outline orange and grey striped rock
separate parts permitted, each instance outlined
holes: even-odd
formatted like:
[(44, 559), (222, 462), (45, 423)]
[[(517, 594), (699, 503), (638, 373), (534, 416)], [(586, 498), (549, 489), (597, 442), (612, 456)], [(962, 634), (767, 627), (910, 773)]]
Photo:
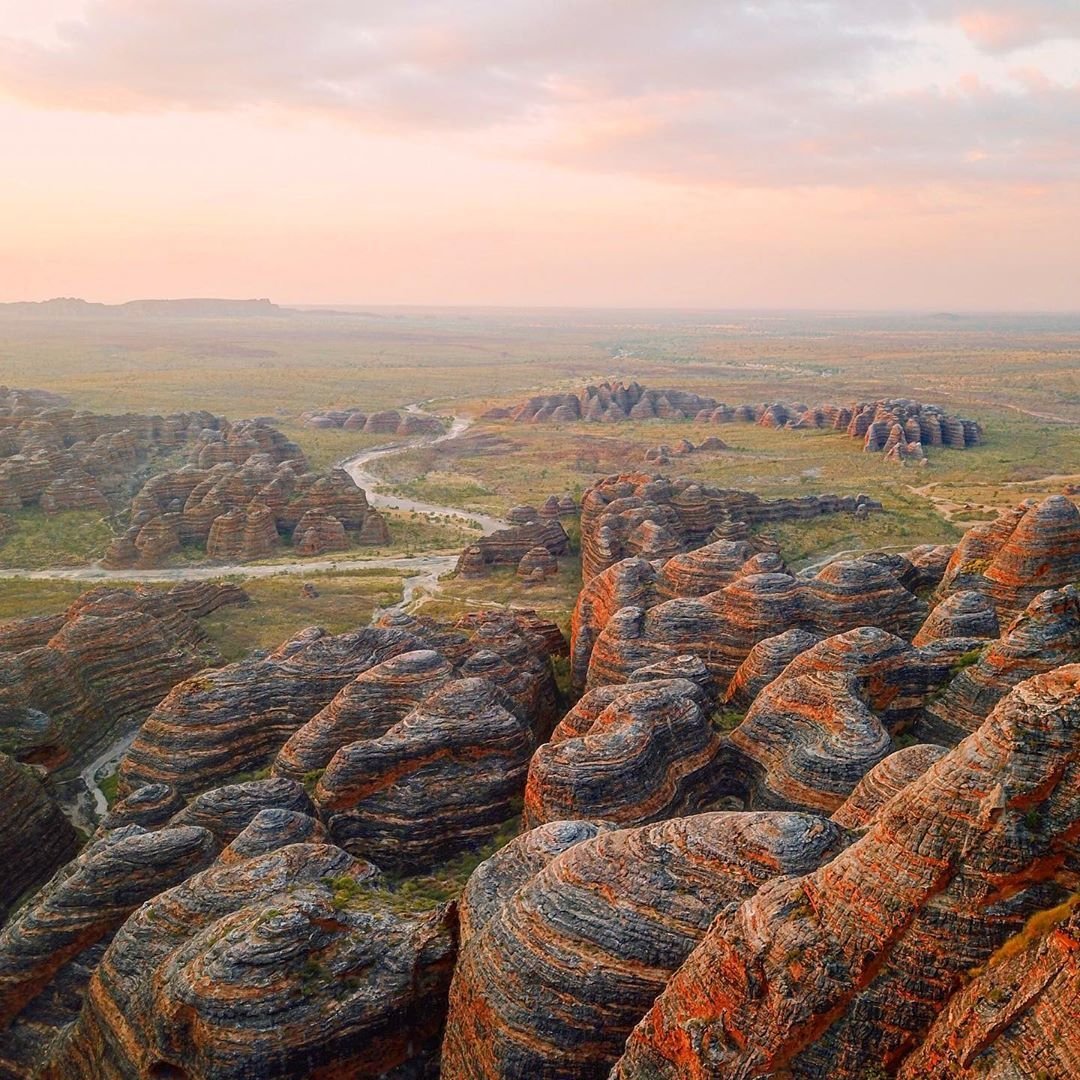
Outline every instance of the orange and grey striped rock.
[(150, 833), (129, 825), (92, 844), (62, 870), (0, 932), (0, 1031), (4, 1030), (38, 996), (61, 971), (87, 949), (111, 935), (137, 906), (209, 864), (218, 851), (212, 836), (202, 828), (176, 828)]
[(219, 857), (221, 862), (235, 862), (260, 856), (293, 844), (326, 844), (329, 838), (323, 825), (309, 813), (277, 807), (261, 809), (229, 844)]
[(221, 847), (229, 844), (264, 810), (278, 810), (310, 815), (315, 812), (312, 803), (303, 786), (295, 781), (280, 777), (249, 781), (217, 787), (198, 795), (172, 817), (168, 823), (170, 827), (195, 826), (203, 828), (210, 832)]
[(806, 630), (793, 629), (757, 642), (737, 669), (724, 694), (723, 701), (728, 708), (745, 711), (751, 706), (761, 691), (781, 674), (791, 661), (821, 640), (820, 636)]
[(586, 582), (619, 560), (637, 556), (652, 559), (689, 551), (722, 537), (712, 535), (715, 529), (737, 523), (750, 524), (812, 518), (824, 513), (882, 508), (866, 496), (823, 495), (766, 501), (751, 492), (719, 489), (687, 479), (673, 479), (641, 473), (627, 473), (606, 477), (587, 491), (582, 501), (581, 519), (582, 578)]
[(159, 896), (129, 919), (105, 954), (89, 986), (86, 1005), (74, 1027), (55, 1045), (41, 1080), (115, 1080), (135, 1076), (183, 1076), (198, 1080), (248, 1076), (279, 1080), (299, 1076), (381, 1076), (399, 1068), (419, 1074), (436, 1060), (455, 948), (455, 928), (451, 909), (413, 915), (392, 913), (369, 888), (378, 881), (371, 866), (328, 844), (295, 843), (251, 858), (226, 857), (185, 884)]
[(338, 750), (316, 784), (314, 799), (334, 841), (347, 850), (389, 869), (415, 871), (487, 843), (504, 823), (515, 815), (535, 741), (530, 725), (518, 715), (512, 700), (486, 679), (466, 678), (445, 684), (380, 737), (354, 742)]
[(515, 572), (517, 577), (532, 581), (545, 579), (558, 573), (558, 561), (545, 547), (537, 546), (528, 550), (519, 561)]
[(1080, 1076), (1080, 1033), (1077, 1029), (1077, 1004), (1080, 1000), (1080, 908), (1074, 899), (1072, 905), (1062, 906), (1063, 917), (1040, 933), (1030, 929), (1014, 948), (1010, 942), (973, 980), (954, 995), (931, 1028), (923, 1044), (906, 1059), (897, 1074), (903, 1080), (1030, 1080)]
[(722, 913), (631, 1035), (613, 1077), (686, 1078), (772, 1075), (782, 1071), (797, 1076), (856, 1080), (875, 1067), (891, 1072), (923, 1038), (970, 968), (983, 962), (1037, 910), (1053, 905), (1076, 880), (1080, 800), (1080, 667), (1074, 664), (1016, 686), (978, 730), (885, 805), (858, 841), (813, 874), (769, 882), (737, 909)]
[(602, 1077), (618, 1057), (628, 1033), (719, 912), (777, 875), (809, 872), (841, 846), (841, 830), (814, 815), (714, 813), (670, 820), (636, 829), (605, 832), (576, 843), (551, 859), (513, 893), (500, 899), (486, 923), (466, 941), (452, 984), (441, 1075), (448, 1080), (482, 1080), (514, 1076)]
[(988, 593), (995, 603), (1002, 618), (1018, 614), (1042, 591), (1075, 583), (1080, 579), (1080, 509), (1064, 495), (1054, 495), (1028, 510), (999, 549), (983, 575)]
[(948, 753), (948, 748), (932, 744), (915, 744), (891, 753), (866, 773), (840, 807), (832, 814), (832, 820), (847, 829), (862, 830), (872, 824), (881, 808), (892, 798), (924, 773), (937, 761)]
[(826, 635), (870, 624), (909, 640), (916, 633), (926, 614), (926, 605), (897, 581), (887, 570), (871, 562), (857, 561), (832, 563), (810, 580), (779, 573), (759, 573), (737, 578), (723, 589), (703, 597), (669, 600), (646, 611), (629, 607), (615, 613), (598, 636), (592, 650), (586, 686), (624, 682), (631, 671), (673, 654), (697, 654), (711, 670), (718, 693), (724, 691), (756, 643), (795, 628)]
[(429, 649), (421, 649), (399, 654), (364, 671), (340, 690), (330, 703), (291, 736), (278, 753), (272, 770), (277, 775), (302, 781), (306, 773), (325, 768), (338, 750), (354, 742), (380, 737), (401, 720), (430, 694), (454, 678), (454, 666), (439, 652)]
[(868, 771), (890, 752), (892, 744), (889, 732), (865, 700), (857, 677), (840, 669), (785, 676), (766, 686), (730, 738), (730, 745), (741, 755), (738, 769), (743, 775), (732, 783), (733, 792), (741, 796), (745, 804), (756, 808), (803, 809), (829, 814), (836, 810)]
[(914, 644), (921, 645), (937, 640), (962, 637), (988, 639), (994, 639), (999, 636), (1000, 630), (997, 613), (993, 604), (984, 593), (968, 590), (961, 590), (950, 595), (932, 609), (923, 625), (913, 639)]
[(683, 679), (667, 679), (608, 688), (586, 695), (556, 729), (551, 741), (538, 747), (529, 768), (524, 807), (525, 826), (534, 827), (548, 821), (579, 819), (628, 825), (637, 825), (699, 810), (715, 798), (714, 784), (721, 742), (708, 717), (708, 698), (698, 685)]
[(35, 768), (20, 765), (7, 755), (0, 753), (0, 863), (4, 868), (0, 884), (0, 926), (12, 908), (25, 893), (49, 879), (57, 869), (75, 855), (79, 845), (78, 835), (65, 817)]
[(148, 831), (154, 831), (165, 826), (185, 805), (183, 797), (168, 784), (149, 784), (135, 790), (125, 798), (118, 800), (102, 818), (99, 823), (97, 835), (99, 837), (110, 831), (130, 825), (136, 825)]
[(646, 559), (635, 557), (619, 561), (585, 582), (577, 597), (571, 623), (571, 672), (574, 685), (580, 689), (585, 685), (589, 663), (595, 641), (613, 615), (622, 608), (631, 607), (646, 609), (655, 603), (658, 570)]
[(989, 524), (971, 527), (956, 547), (938, 591), (942, 597), (963, 589), (972, 589), (986, 593), (994, 602), (1003, 623), (1023, 610), (1039, 592), (1075, 583), (1080, 577), (1080, 512), (1073, 501), (1062, 495), (1055, 495), (1037, 504), (1028, 499)]
[(940, 694), (926, 704), (923, 717), (917, 729), (921, 737), (951, 745), (976, 729), (999, 701), (1015, 686), (1024, 680), (1063, 665), (1080, 661), (1080, 588), (1071, 586), (1060, 590), (1048, 590), (1034, 599), (1025, 611), (1006, 628), (1000, 639), (985, 643), (976, 641), (972, 644), (983, 649), (975, 662), (963, 668)]
[[(59, 619), (35, 620), (24, 638), (38, 641), (45, 627), (54, 631), (44, 643), (0, 653), (0, 748), (21, 760), (70, 771), (92, 756), (93, 749), (107, 745), (125, 725), (138, 721), (170, 688), (217, 656), (205, 643), (205, 635), (188, 613), (165, 593), (101, 588), (86, 592)], [(21, 637), (16, 627), (8, 632), (15, 645)]]
[(574, 845), (597, 835), (601, 827), (589, 821), (551, 821), (519, 835), (477, 867), (470, 876), (458, 904), (461, 948), (490, 921), (496, 912), (505, 906), (513, 895), (559, 854)]
[(185, 795), (201, 791), (236, 774), (269, 766), (283, 743), (361, 672), (397, 654), (419, 648), (422, 643), (408, 632), (370, 627), (335, 636), (315, 627), (305, 630), (265, 658), (252, 658), (217, 669), (210, 669), (176, 686), (149, 714), (119, 768), (121, 795), (149, 783), (168, 783)]
[(459, 561), (457, 572), (467, 576), (482, 573), (492, 566), (503, 565), (516, 566), (528, 552), (537, 547), (542, 548), (552, 556), (561, 557), (570, 553), (569, 536), (558, 519), (543, 519), (537, 516), (536, 520), (497, 531), (479, 539), (467, 548)]

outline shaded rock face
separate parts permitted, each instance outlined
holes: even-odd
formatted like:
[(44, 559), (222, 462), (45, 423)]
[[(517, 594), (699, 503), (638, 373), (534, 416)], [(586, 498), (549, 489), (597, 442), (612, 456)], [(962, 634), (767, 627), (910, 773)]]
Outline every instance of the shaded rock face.
[(247, 598), (238, 588), (209, 586), (205, 590), (162, 593), (101, 588), (86, 593), (61, 616), (4, 624), (0, 631), (0, 748), (22, 761), (40, 763), (52, 770), (70, 771), (95, 748), (108, 742), (122, 725), (138, 720), (173, 686), (216, 657), (194, 618), (220, 604)]
[(1029, 501), (1000, 516), (997, 521), (970, 529), (959, 543), (947, 567), (939, 592), (942, 597), (963, 589), (980, 591), (992, 601), (1003, 624), (1021, 612), (1041, 592), (1075, 583), (1080, 579), (1080, 511), (1072, 500), (1063, 495), (1054, 495), (1037, 504)]
[(45, 787), (42, 779), (34, 770), (20, 765), (6, 755), (0, 753), (0, 864), (5, 868), (0, 883), (0, 925), (12, 908), (27, 891), (48, 880), (57, 869), (73, 857), (79, 846), (77, 834)]
[(556, 728), (550, 741), (538, 748), (529, 766), (523, 817), (528, 828), (557, 819), (583, 819), (629, 825), (641, 824), (701, 809), (714, 799), (720, 740), (708, 717), (708, 699), (700, 687), (687, 679), (663, 679), (595, 690), (585, 695)]
[(863, 1077), (869, 1061), (894, 1070), (924, 1037), (969, 968), (982, 962), (1035, 911), (1053, 904), (1074, 881), (1080, 862), (1076, 831), (1080, 797), (1080, 667), (1074, 664), (1016, 686), (975, 732), (880, 809), (863, 837), (813, 874), (770, 882), (737, 909), (722, 913), (632, 1034), (613, 1076), (628, 1077), (763, 1076), (786, 1070), (799, 1077)]
[(1014, 1077), (1068, 1077), (1080, 1075), (1080, 1044), (1076, 1032), (1076, 1006), (1080, 998), (1080, 906), (1074, 901), (1060, 909), (1061, 917), (1042, 934), (1030, 930), (1022, 947), (1007, 946), (966, 986), (953, 996), (930, 1030), (922, 1046), (904, 1062), (898, 1074), (904, 1080), (975, 1080), (1003, 1080)]
[(294, 843), (247, 857), (237, 850), (240, 839), (212, 867), (157, 897), (130, 918), (97, 965), (79, 1021), (55, 1045), (41, 1075), (45, 1080), (168, 1076), (218, 1080), (225, 1077), (379, 1076), (397, 1069), (423, 1071), (437, 1056), (457, 940), (453, 912), (445, 907), (427, 914), (397, 915), (384, 908), (369, 888), (378, 881), (371, 866), (326, 843)]
[(924, 716), (915, 729), (920, 736), (948, 744), (955, 743), (979, 726), (995, 705), (1016, 685), (1026, 679), (1063, 665), (1080, 661), (1080, 588), (1069, 587), (1059, 590), (1049, 590), (1036, 597), (1024, 612), (1008, 625), (1000, 639), (986, 643), (974, 642), (982, 651), (968, 653), (974, 662), (963, 668), (937, 698), (927, 703)]
[(149, 833), (130, 825), (91, 845), (57, 875), (0, 931), (0, 1033), (0, 1055), (19, 1057), (36, 1049), (38, 1040), (52, 1031), (37, 1032), (35, 1006), (45, 1006), (43, 1019), (48, 1029), (49, 1002), (38, 1000), (48, 987), (52, 996), (81, 992), (92, 969), (79, 961), (80, 956), (111, 937), (133, 911), (150, 898), (210, 864), (217, 850), (211, 835), (204, 829), (185, 827)]
[(391, 869), (432, 865), (468, 848), (475, 848), (489, 841), (514, 812), (535, 743), (528, 723), (516, 714), (514, 702), (486, 679), (470, 678), (453, 681), (439, 689), (382, 736), (352, 743), (338, 750), (317, 783), (314, 799), (333, 839), (345, 849)]
[(466, 942), (452, 984), (441, 1076), (448, 1078), (491, 1078), (513, 1076), (603, 1077), (618, 1057), (628, 1033), (719, 912), (777, 875), (809, 872), (840, 847), (840, 830), (812, 815), (718, 813), (679, 818), (636, 829), (607, 832), (577, 842), (550, 858), (531, 878), (496, 901), (488, 919)]

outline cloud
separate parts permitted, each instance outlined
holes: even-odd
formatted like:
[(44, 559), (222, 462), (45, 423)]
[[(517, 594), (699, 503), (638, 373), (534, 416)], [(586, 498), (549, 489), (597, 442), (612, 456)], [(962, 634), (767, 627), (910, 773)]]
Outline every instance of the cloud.
[[(943, 0), (763, 0), (719, 4), (705, 0), (320, 0), (91, 0), (81, 18), (58, 25), (50, 42), (0, 38), (0, 93), (41, 107), (113, 112), (268, 109), (330, 115), (373, 131), (442, 133), (498, 153), (525, 154), (579, 168), (618, 170), (691, 182), (774, 186), (983, 181), (1046, 183), (1077, 176), (1078, 73), (1063, 83), (1026, 54), (1020, 64), (997, 56), (1080, 33), (1080, 16), (1053, 2), (967, 4)], [(990, 82), (963, 70), (962, 45), (996, 75)], [(881, 74), (900, 70), (916, 88), (883, 89)], [(934, 75), (919, 75), (930, 56)]]

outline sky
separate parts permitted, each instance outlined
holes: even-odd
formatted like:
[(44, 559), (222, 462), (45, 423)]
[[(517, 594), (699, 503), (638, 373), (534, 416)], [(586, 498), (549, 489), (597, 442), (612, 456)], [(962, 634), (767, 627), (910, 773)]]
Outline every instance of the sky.
[(110, 302), (146, 296), (267, 296), (283, 303), (1075, 311), (1080, 309), (1080, 0), (164, 0), (0, 0), (0, 301), (75, 295)]

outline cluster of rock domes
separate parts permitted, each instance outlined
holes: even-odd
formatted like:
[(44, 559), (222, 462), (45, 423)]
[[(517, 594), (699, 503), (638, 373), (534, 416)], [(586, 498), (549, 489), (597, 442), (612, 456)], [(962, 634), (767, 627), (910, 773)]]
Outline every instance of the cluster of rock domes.
[[(549, 656), (566, 645), (556, 627), (526, 613), (471, 615), (454, 626), (389, 615), (375, 626), (336, 636), (311, 627), (267, 656), (204, 672), (177, 685), (146, 721), (120, 768), (120, 800), (102, 820), (91, 843), (15, 913), (0, 934), (0, 1058), (8, 1075), (157, 1075), (168, 1066), (195, 1075), (307, 1076), (326, 1068), (366, 1076), (437, 1053), (458, 933), (452, 910), (410, 912), (407, 899), (389, 894), (381, 870), (414, 872), (485, 843), (519, 810), (530, 756), (556, 720), (556, 692)], [(49, 823), (31, 778), (20, 775), (5, 799), (0, 843), (28, 842)], [(73, 836), (55, 835), (50, 864), (73, 854)], [(115, 1042), (113, 1005), (121, 1000), (127, 1036)], [(215, 1005), (235, 995), (246, 1003), (227, 1020)], [(218, 1017), (196, 1038), (181, 1014), (201, 1026), (204, 1009)], [(238, 772), (264, 767), (264, 779), (231, 781)], [(9, 825), (9, 807), (28, 810)]]
[(28, 506), (40, 506), (47, 515), (69, 510), (110, 510), (110, 500), (122, 502), (136, 474), (153, 455), (169, 453), (181, 448), (196, 451), (202, 441), (227, 437), (228, 423), (204, 410), (152, 416), (131, 413), (116, 415), (99, 414), (68, 408), (57, 395), (0, 387), (0, 511), (13, 511)]
[(339, 429), (378, 434), (392, 434), (402, 436), (442, 434), (444, 428), (438, 418), (417, 412), (401, 411), (395, 409), (367, 412), (357, 407), (329, 411), (305, 415), (305, 422), (313, 428), (326, 429)]
[(558, 558), (569, 553), (571, 542), (560, 520), (575, 517), (579, 511), (577, 503), (569, 494), (559, 497), (551, 494), (540, 507), (521, 505), (512, 508), (505, 514), (510, 527), (495, 532), (466, 547), (459, 558), (455, 572), (462, 577), (479, 577), (495, 566), (515, 565), (517, 576), (530, 585), (540, 584), (558, 572)]
[(323, 474), (308, 471), (302, 458), (276, 461), (274, 453), (256, 452), (239, 463), (224, 460), (206, 468), (192, 465), (160, 473), (147, 481), (131, 502), (132, 525), (110, 545), (104, 560), (106, 567), (156, 566), (186, 543), (204, 547), (209, 558), (244, 561), (272, 556), (284, 537), (291, 537), (293, 549), (300, 555), (316, 555), (345, 550), (354, 544), (379, 545), (389, 542), (389, 531), (384, 517), (367, 503), (366, 494), (343, 469), (335, 468)]
[[(346, 635), (307, 630), (268, 655), (198, 674), (175, 687), (147, 718), (121, 767), (121, 796), (89, 845), (0, 930), (0, 1060), (14, 1077), (436, 1076), (462, 1078), (878, 1077), (1073, 1077), (1080, 1060), (1075, 1022), (1080, 788), (1080, 512), (1068, 498), (1027, 506), (959, 546), (840, 560), (813, 575), (792, 575), (776, 551), (743, 538), (699, 539), (705, 522), (686, 516), (686, 550), (649, 560), (632, 554), (594, 572), (575, 611), (573, 647), (589, 688), (566, 710), (557, 709), (550, 658), (566, 649), (556, 628), (525, 612), (469, 615), (454, 625), (396, 615)], [(421, 903), (410, 877), (491, 837), (521, 809), (521, 832), (473, 872), (457, 905)], [(266, 778), (235, 782), (235, 772), (261, 769)]]
[(864, 450), (881, 451), (895, 460), (924, 459), (923, 446), (943, 446), (963, 449), (981, 442), (982, 432), (977, 421), (952, 415), (940, 406), (907, 399), (884, 399), (843, 404), (768, 403), (729, 405), (691, 392), (673, 389), (647, 389), (636, 383), (607, 382), (578, 391), (537, 395), (516, 406), (491, 408), (480, 417), (489, 420), (507, 419), (522, 423), (589, 421), (610, 423), (631, 420), (665, 419), (717, 423), (745, 422), (773, 428), (813, 428), (843, 431), (863, 441)]
[(719, 488), (683, 478), (676, 479), (644, 473), (626, 473), (605, 478), (588, 490), (581, 503), (582, 574), (587, 584), (597, 573), (623, 558), (634, 555), (649, 559), (666, 558), (714, 540), (748, 538), (752, 524), (812, 518), (825, 513), (847, 512), (861, 515), (881, 510), (881, 503), (864, 494), (854, 496), (824, 495), (765, 500), (752, 492)]

